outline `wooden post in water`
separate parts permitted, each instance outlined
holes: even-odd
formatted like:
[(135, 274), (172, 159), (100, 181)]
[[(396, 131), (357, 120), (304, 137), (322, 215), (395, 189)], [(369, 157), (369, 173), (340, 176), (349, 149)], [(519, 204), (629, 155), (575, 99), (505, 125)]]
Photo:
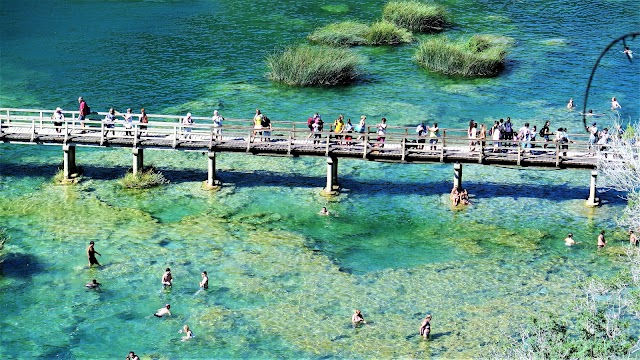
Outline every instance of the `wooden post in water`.
[(206, 184), (206, 188), (211, 189), (216, 189), (220, 187), (221, 183), (220, 181), (216, 179), (216, 153), (213, 151), (208, 151), (208, 174)]
[(462, 190), (462, 164), (460, 163), (454, 163), (454, 176), (453, 187), (454, 187), (459, 190)]
[(132, 149), (133, 157), (133, 175), (137, 175), (138, 173), (139, 172), (143, 170), (143, 148), (140, 148), (136, 147)]
[(592, 169), (591, 174), (589, 197), (586, 201), (586, 206), (590, 207), (594, 207), (599, 206), (600, 202), (600, 200), (597, 196), (597, 177), (598, 173), (597, 170), (593, 170)]
[(75, 145), (68, 145), (64, 144), (63, 147), (63, 171), (64, 179), (67, 180), (71, 179), (72, 174), (76, 173), (76, 169), (75, 152), (76, 148)]
[(327, 159), (327, 179), (326, 186), (321, 193), (324, 195), (337, 195), (336, 187), (337, 189), (337, 165), (338, 163), (337, 158), (329, 156), (325, 159)]

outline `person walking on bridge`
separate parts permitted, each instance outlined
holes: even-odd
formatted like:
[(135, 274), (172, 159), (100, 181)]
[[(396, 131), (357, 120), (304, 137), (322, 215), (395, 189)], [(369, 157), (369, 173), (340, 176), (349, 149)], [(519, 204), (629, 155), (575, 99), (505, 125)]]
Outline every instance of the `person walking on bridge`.
[(213, 128), (213, 133), (217, 141), (222, 139), (221, 133), (222, 129), (222, 122), (224, 121), (224, 117), (219, 114), (218, 110), (214, 110), (213, 116), (212, 119), (214, 130)]
[(53, 123), (56, 128), (56, 132), (59, 133), (61, 132), (61, 128), (62, 124), (65, 120), (65, 118), (60, 107), (57, 107), (56, 110), (52, 116)]
[(86, 102), (83, 98), (84, 97), (80, 97), (78, 98), (79, 106), (79, 114), (78, 118), (83, 129), (85, 127), (85, 123), (86, 115), (87, 117), (90, 113), (90, 108)]

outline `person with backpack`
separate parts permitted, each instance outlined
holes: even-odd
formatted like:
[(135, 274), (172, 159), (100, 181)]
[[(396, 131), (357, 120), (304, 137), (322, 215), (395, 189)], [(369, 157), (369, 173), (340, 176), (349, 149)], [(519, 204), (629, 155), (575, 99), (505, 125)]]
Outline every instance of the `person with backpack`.
[(79, 106), (79, 112), (78, 119), (80, 122), (82, 128), (86, 127), (85, 126), (85, 120), (86, 118), (91, 112), (90, 108), (82, 96), (78, 98)]
[[(541, 129), (539, 133), (539, 134), (542, 139), (543, 137), (546, 142), (549, 142), (550, 140), (549, 136), (552, 135), (550, 128), (550, 122), (551, 121), (547, 120), (544, 125)], [(547, 148), (547, 144), (545, 143), (543, 147), (546, 148)]]
[[(508, 118), (504, 124), (504, 139), (507, 140), (513, 140), (513, 128), (510, 117), (506, 117)], [(509, 146), (513, 146), (514, 144), (508, 141), (507, 145)]]
[(266, 116), (263, 116), (261, 122), (262, 129), (263, 129), (262, 133), (264, 141), (268, 142), (272, 141), (270, 139), (271, 134), (272, 126), (270, 119)]

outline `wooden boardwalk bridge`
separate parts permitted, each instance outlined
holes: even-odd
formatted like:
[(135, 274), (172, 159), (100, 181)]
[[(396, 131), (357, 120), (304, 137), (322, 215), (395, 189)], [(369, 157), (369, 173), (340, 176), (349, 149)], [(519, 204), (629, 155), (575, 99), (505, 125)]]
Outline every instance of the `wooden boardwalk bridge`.
[[(271, 129), (255, 130), (251, 119), (225, 119), (222, 128), (215, 128), (208, 117), (193, 117), (194, 124), (183, 125), (181, 116), (148, 114), (149, 123), (144, 124), (134, 121), (131, 129), (125, 129), (123, 121), (109, 122), (102, 120), (107, 113), (92, 113), (85, 122), (84, 127), (79, 123), (77, 111), (64, 111), (65, 119), (59, 126), (54, 124), (51, 118), (55, 110), (45, 110), (0, 108), (0, 140), (5, 143), (55, 145), (62, 145), (64, 156), (64, 177), (69, 178), (75, 171), (75, 146), (132, 148), (133, 157), (133, 172), (137, 173), (143, 166), (143, 151), (155, 149), (207, 152), (209, 156), (207, 185), (214, 186), (219, 183), (215, 176), (215, 153), (220, 152), (236, 152), (277, 156), (319, 156), (327, 158), (327, 185), (324, 192), (331, 193), (337, 189), (337, 166), (339, 158), (350, 158), (384, 162), (409, 163), (455, 163), (454, 186), (461, 187), (462, 163), (527, 167), (549, 167), (561, 169), (596, 169), (597, 155), (589, 146), (587, 134), (570, 135), (572, 142), (567, 150), (562, 150), (560, 144), (542, 139), (530, 143), (531, 148), (524, 148), (525, 142), (514, 140), (501, 140), (499, 146), (490, 139), (468, 139), (466, 129), (441, 129), (437, 144), (431, 144), (428, 137), (418, 136), (414, 128), (388, 126), (384, 137), (377, 135), (376, 126), (369, 126), (362, 132), (336, 134), (329, 123), (325, 123), (325, 131), (311, 134), (306, 123), (285, 121), (274, 121)], [(592, 172), (592, 202), (596, 204), (595, 193), (595, 172)]]

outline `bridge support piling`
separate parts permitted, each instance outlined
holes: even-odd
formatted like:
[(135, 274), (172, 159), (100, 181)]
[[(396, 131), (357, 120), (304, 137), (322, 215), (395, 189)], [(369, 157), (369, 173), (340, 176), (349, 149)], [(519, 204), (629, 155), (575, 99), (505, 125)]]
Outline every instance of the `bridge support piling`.
[(592, 169), (591, 174), (589, 197), (586, 201), (586, 206), (590, 207), (594, 207), (599, 206), (600, 202), (600, 200), (597, 196), (597, 177), (598, 173), (597, 170), (593, 170)]
[(212, 151), (208, 151), (208, 173), (207, 180), (204, 186), (209, 189), (216, 189), (220, 187), (221, 183), (220, 181), (216, 179), (216, 153)]
[(76, 161), (75, 152), (76, 148), (75, 145), (68, 145), (64, 144), (63, 147), (63, 169), (64, 179), (67, 180), (71, 179), (72, 174), (76, 173)]
[(462, 164), (460, 163), (454, 163), (454, 170), (453, 187), (459, 190), (462, 190)]
[(139, 172), (143, 170), (143, 148), (138, 148), (136, 147), (132, 149), (133, 159), (133, 175), (137, 175)]
[(322, 192), (325, 195), (336, 195), (338, 187), (337, 178), (338, 159), (336, 157), (328, 156), (327, 159), (327, 179), (326, 186)]

